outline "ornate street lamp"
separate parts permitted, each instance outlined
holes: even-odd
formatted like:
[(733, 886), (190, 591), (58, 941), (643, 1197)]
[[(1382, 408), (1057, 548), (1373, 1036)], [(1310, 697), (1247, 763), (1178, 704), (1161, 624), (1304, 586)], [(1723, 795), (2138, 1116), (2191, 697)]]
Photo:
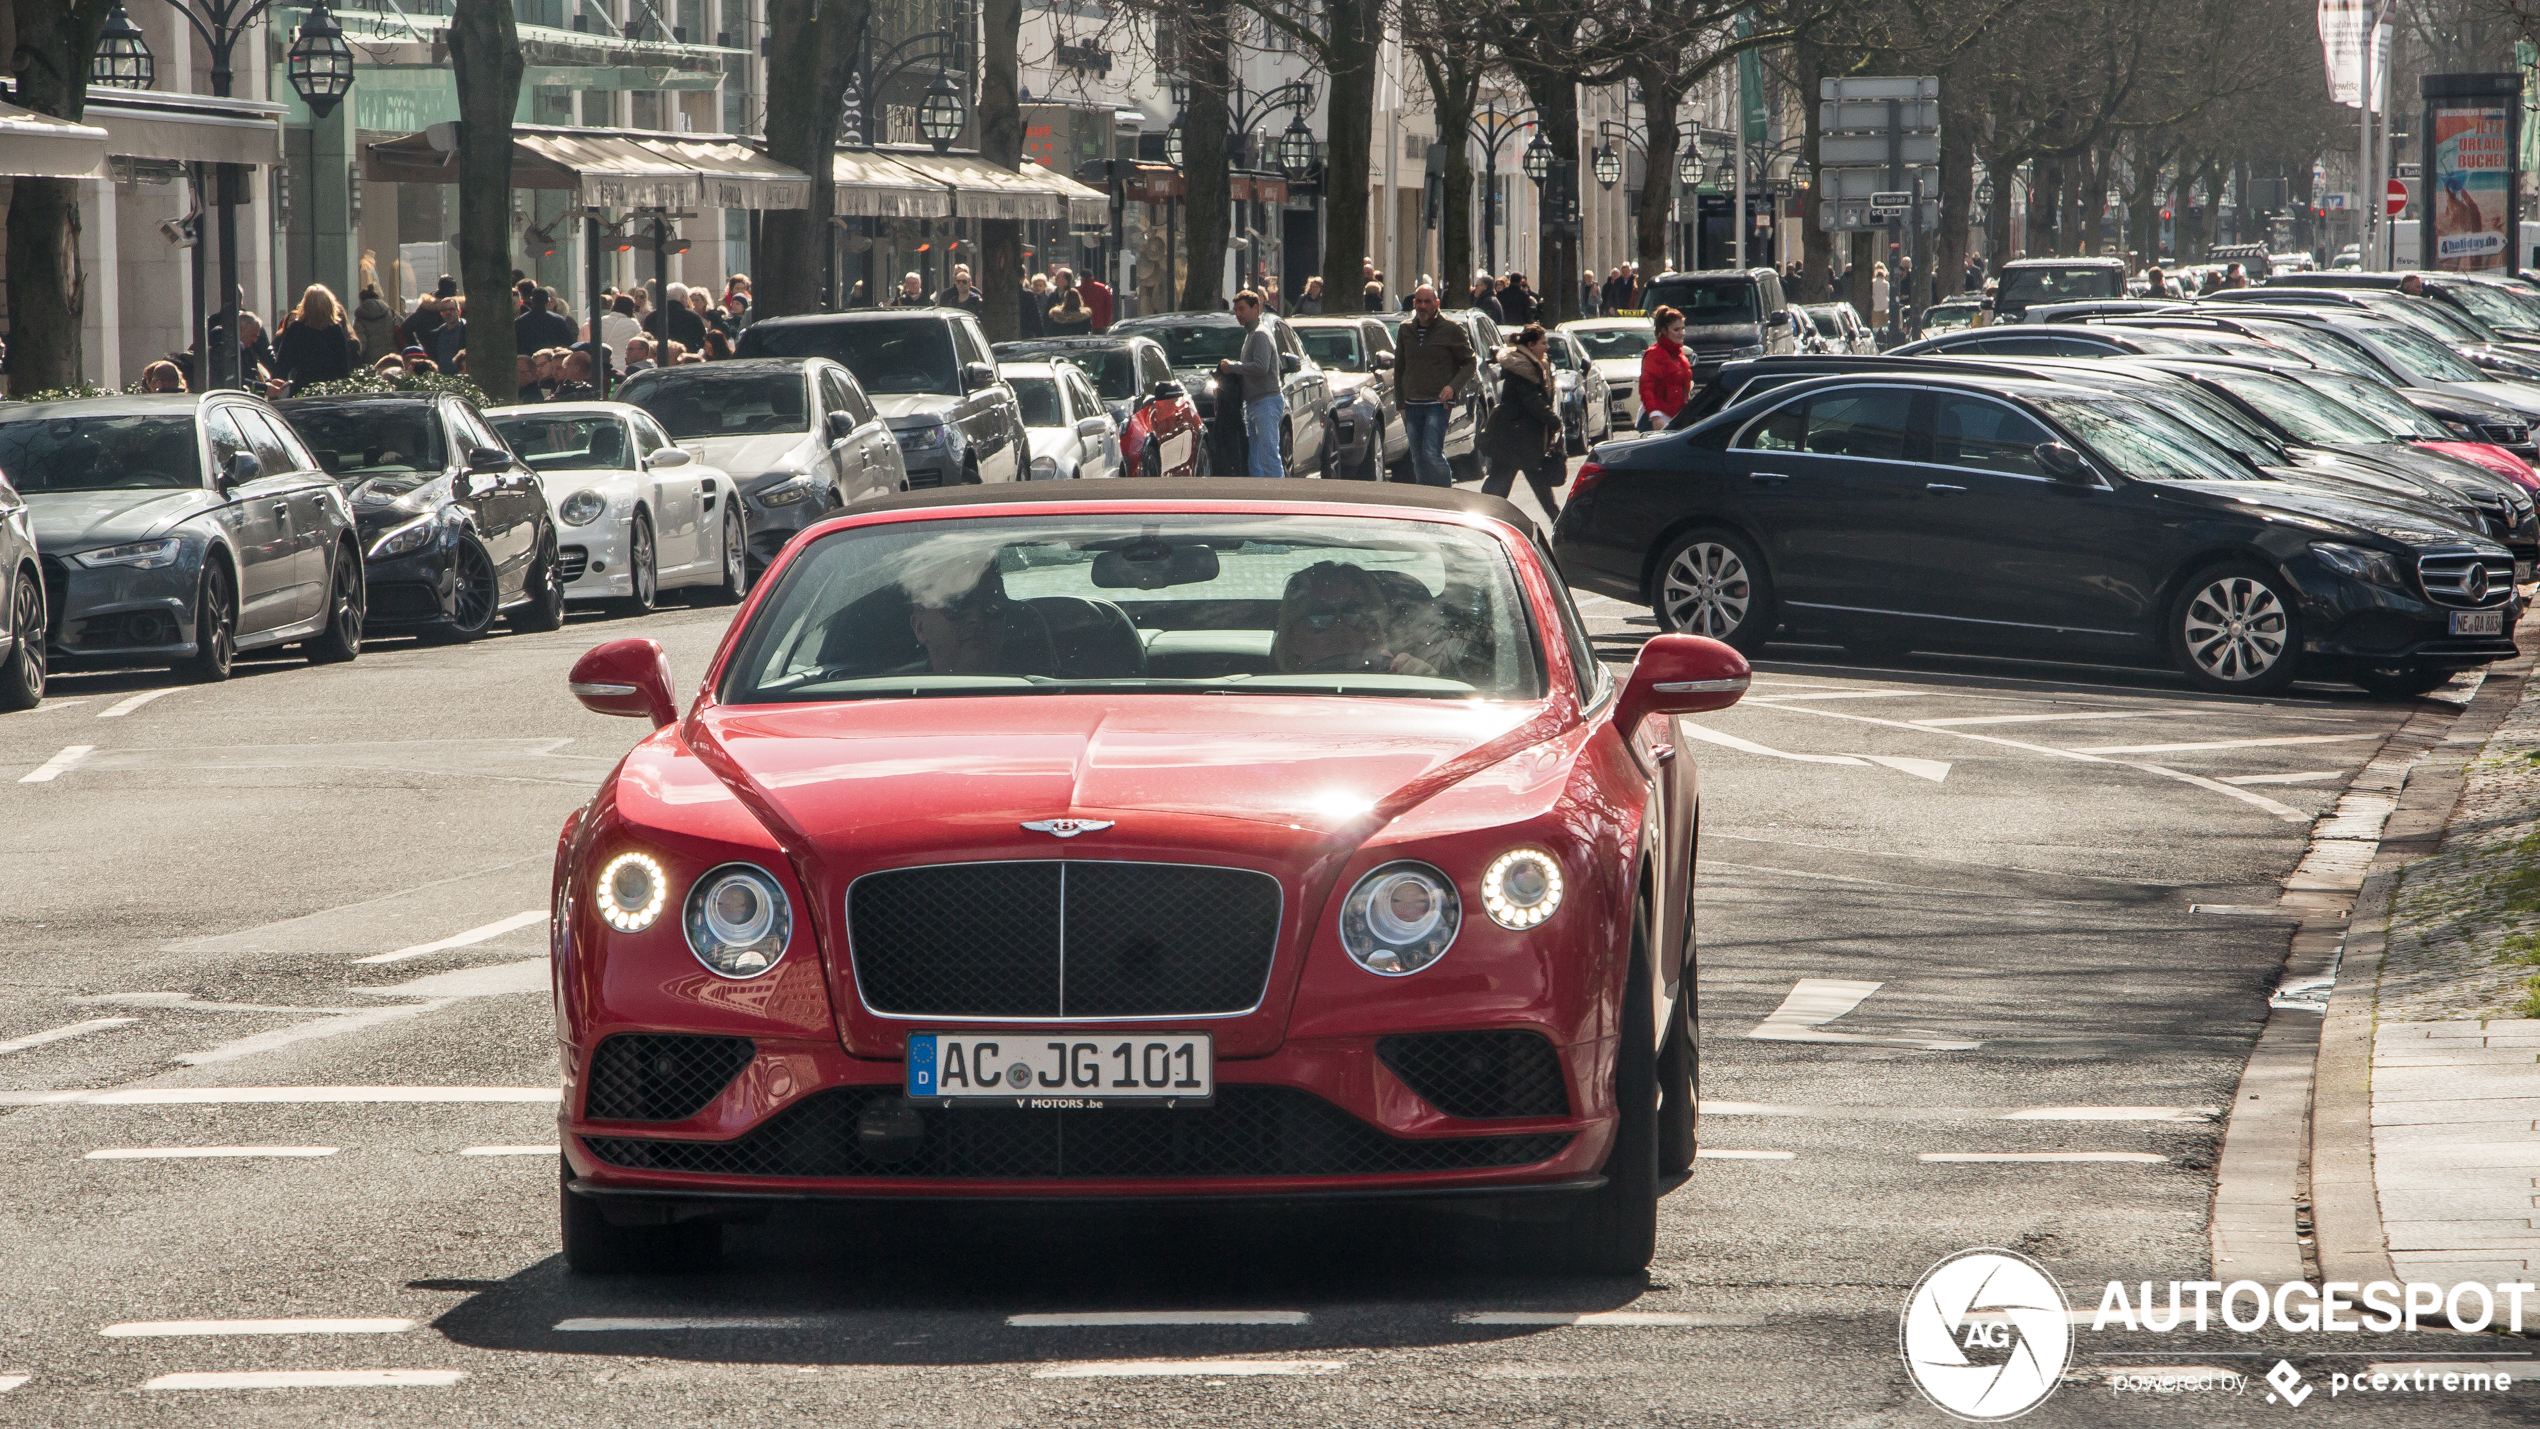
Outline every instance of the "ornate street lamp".
[(1316, 143), (1300, 111), (1282, 136), (1277, 150), (1280, 166), (1292, 179), (1301, 181), (1313, 171), (1316, 158)]
[(1702, 181), (1702, 162), (1698, 147), (1689, 141), (1687, 148), (1679, 158), (1677, 166), (1677, 176), (1680, 184), (1687, 186), (1699, 186)]
[(1529, 179), (1540, 185), (1548, 178), (1554, 158), (1554, 149), (1545, 136), (1539, 131), (1523, 152), (1521, 164), (1523, 170)]
[(859, 147), (864, 141), (864, 106), (861, 86), (857, 78), (852, 75), (842, 98), (840, 143)]
[(323, 0), (316, 0), (287, 55), (287, 72), (291, 86), (318, 119), (328, 118), (352, 85), (355, 58)]
[(152, 89), (155, 78), (155, 61), (142, 32), (119, 3), (107, 19), (89, 69), (89, 84), (93, 87), (139, 90)]
[(1164, 148), (1167, 162), (1176, 168), (1180, 168), (1184, 160), (1184, 139), (1186, 114), (1178, 113), (1164, 136)]
[(966, 120), (965, 107), (945, 72), (940, 69), (921, 102), (918, 118), (920, 134), (940, 153), (945, 152), (964, 127)]
[(1611, 145), (1601, 145), (1592, 154), (1592, 171), (1601, 186), (1610, 189), (1621, 179), (1623, 171), (1621, 157)]

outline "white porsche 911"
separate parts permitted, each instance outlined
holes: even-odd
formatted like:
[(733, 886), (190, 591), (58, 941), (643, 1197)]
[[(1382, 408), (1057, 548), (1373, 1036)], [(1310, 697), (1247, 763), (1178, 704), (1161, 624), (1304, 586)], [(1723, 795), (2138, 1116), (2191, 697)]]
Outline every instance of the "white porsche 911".
[(568, 602), (608, 601), (630, 614), (652, 611), (664, 589), (696, 588), (711, 601), (737, 602), (749, 588), (747, 519), (730, 475), (676, 446), (648, 412), (617, 401), (532, 404), (488, 413), (488, 420), (521, 457), (540, 473), (560, 534), (560, 557)]

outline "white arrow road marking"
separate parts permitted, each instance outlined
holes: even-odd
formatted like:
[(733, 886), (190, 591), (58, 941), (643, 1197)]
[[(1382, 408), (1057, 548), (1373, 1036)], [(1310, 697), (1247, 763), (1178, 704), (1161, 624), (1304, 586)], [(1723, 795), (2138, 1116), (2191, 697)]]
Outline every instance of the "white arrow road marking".
[(23, 1050), (134, 1023), (140, 1019), (128, 1017), (116, 1017), (89, 1020), (0, 1042), (0, 1054)]
[(1751, 1039), (1821, 1043), (1909, 1047), (1924, 1050), (1972, 1050), (1981, 1044), (1974, 1042), (1822, 1031), (1819, 1026), (1849, 1013), (1884, 983), (1811, 978), (1799, 980), (1780, 1006), (1746, 1035)]
[(1681, 734), (1746, 753), (1801, 762), (1861, 767), (1872, 764), (1890, 768), (1935, 782), (1943, 781), (1951, 766), (1948, 762), (1891, 756), (1799, 753), (1776, 749), (1679, 718), (1675, 726)]
[(73, 745), (65, 748), (43, 764), (20, 779), (20, 783), (38, 783), (51, 782), (78, 764), (96, 749), (94, 745)]
[(438, 940), (412, 946), (387, 953), (354, 959), (356, 965), (386, 964), (485, 942), (531, 924), (545, 921), (549, 915), (548, 909), (538, 908), (517, 913), (509, 917)]

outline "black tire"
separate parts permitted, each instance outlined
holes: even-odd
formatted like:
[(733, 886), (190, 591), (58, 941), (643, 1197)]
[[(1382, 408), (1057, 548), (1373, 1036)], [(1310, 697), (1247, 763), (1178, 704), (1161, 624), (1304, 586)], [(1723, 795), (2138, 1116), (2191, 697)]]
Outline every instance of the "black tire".
[(2293, 591), (2280, 577), (2248, 562), (2225, 562), (2200, 571), (2183, 583), (2169, 610), (2166, 635), (2175, 665), (2198, 687), (2224, 694), (2270, 694), (2288, 687), (2300, 674), (2300, 618)]
[(545, 633), (561, 629), (565, 620), (566, 600), (557, 539), (551, 529), (542, 539), (538, 554), (527, 577), (527, 599), (508, 613), (507, 622), (513, 631), (523, 633)]
[(1703, 528), (1682, 535), (1667, 546), (1653, 576), (1652, 607), (1661, 630), (1709, 636), (1751, 655), (1760, 649), (1778, 625), (1770, 579), (1757, 553), (1743, 537), (1719, 528)]
[(48, 625), (44, 586), (34, 571), (22, 569), (15, 576), (11, 603), (13, 647), (5, 662), (0, 662), (0, 711), (20, 711), (35, 708), (42, 700), (46, 685)]
[(1372, 429), (1366, 453), (1357, 472), (1353, 474), (1353, 479), (1371, 482), (1381, 482), (1386, 478), (1383, 457), (1385, 434), (1383, 423), (1380, 418)]
[(1693, 959), (1686, 957), (1675, 1015), (1671, 1019), (1666, 1042), (1658, 1054), (1656, 1069), (1660, 1101), (1657, 1112), (1657, 1171), (1662, 1178), (1683, 1175), (1695, 1165), (1698, 1143), (1698, 1048)]
[(1455, 482), (1473, 482), (1483, 480), (1486, 475), (1479, 452), (1474, 452), (1459, 457), (1449, 458), (1451, 480)]
[(205, 684), (230, 679), (236, 652), (237, 600), (228, 568), (209, 555), (199, 584), (195, 618), (196, 654), (174, 667), (180, 677)]
[(453, 578), (459, 590), (453, 618), (425, 632), (423, 638), (432, 643), (454, 644), (475, 641), (490, 632), (499, 613), (499, 580), (493, 559), (473, 532), (461, 533), (453, 553)]
[(721, 1226), (711, 1221), (692, 1221), (660, 1226), (618, 1226), (609, 1222), (596, 1198), (577, 1195), (570, 1188), (570, 1172), (560, 1165), (559, 1212), (561, 1245), (568, 1270), (581, 1274), (661, 1273), (712, 1269), (721, 1254)]
[(1586, 434), (1586, 417), (1583, 405), (1577, 420), (1569, 425), (1564, 436), (1565, 452), (1570, 455), (1585, 455), (1589, 446)]
[(652, 614), (658, 607), (660, 591), (658, 571), (658, 554), (650, 516), (646, 510), (637, 509), (629, 531), (628, 564), (633, 594), (615, 604), (618, 613), (633, 616)]
[(978, 467), (975, 461), (966, 461), (963, 470), (960, 480), (961, 485), (976, 485), (981, 484), (982, 478)]
[(358, 549), (349, 543), (341, 545), (331, 565), (326, 629), (303, 644), (303, 653), (311, 664), (345, 663), (357, 659), (361, 650), (362, 626), (366, 616), (366, 579)]
[(752, 584), (744, 524), (738, 514), (727, 511), (722, 534), (722, 575), (714, 586), (699, 588), (697, 596), (700, 603), (714, 605), (736, 605), (745, 598)]
[(2449, 683), (2456, 672), (2450, 669), (2436, 669), (2412, 665), (2364, 668), (2353, 675), (2354, 684), (2379, 697), (2393, 699), (2411, 699), (2420, 697)]
[(1629, 1275), (1644, 1272), (1654, 1255), (1659, 1187), (1659, 1128), (1656, 1056), (1649, 1037), (1652, 1015), (1646, 930), (1648, 909), (1644, 903), (1635, 919), (1615, 1062), (1616, 1138), (1603, 1169), (1606, 1185), (1573, 1198), (1565, 1219), (1542, 1226), (1538, 1250), (1546, 1268), (1558, 1274)]

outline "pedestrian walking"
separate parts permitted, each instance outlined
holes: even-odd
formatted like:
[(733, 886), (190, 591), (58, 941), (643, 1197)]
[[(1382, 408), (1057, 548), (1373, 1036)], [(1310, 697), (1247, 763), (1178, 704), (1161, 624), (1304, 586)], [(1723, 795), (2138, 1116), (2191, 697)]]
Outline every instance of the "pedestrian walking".
[(1483, 485), (1484, 494), (1506, 498), (1519, 474), (1523, 473), (1547, 517), (1559, 513), (1557, 493), (1566, 478), (1562, 424), (1558, 412), (1549, 355), (1549, 335), (1540, 324), (1528, 323), (1497, 359), (1502, 373), (1500, 400), (1495, 404), (1486, 434), (1488, 473)]
[(1436, 288), (1424, 283), (1411, 294), (1412, 317), (1401, 325), (1397, 339), (1395, 377), (1415, 480), (1420, 484), (1441, 487), (1453, 484), (1443, 448), (1454, 405), (1480, 376), (1470, 336), (1461, 323), (1443, 317)]
[(353, 331), (361, 347), (361, 361), (367, 365), (397, 349), (396, 332), (397, 324), (393, 310), (382, 300), (376, 285), (365, 285), (360, 291), (360, 298), (353, 315)]
[(1478, 273), (1475, 278), (1471, 290), (1472, 299), (1471, 306), (1489, 316), (1496, 322), (1504, 322), (1506, 317), (1504, 309), (1496, 295), (1497, 281), (1489, 273)]
[(1652, 316), (1655, 342), (1643, 352), (1638, 394), (1642, 408), (1640, 430), (1662, 430), (1690, 398), (1692, 387), (1692, 366), (1683, 342), (1685, 316), (1672, 306), (1661, 305)]
[(1320, 315), (1323, 311), (1324, 282), (1320, 276), (1312, 276), (1307, 279), (1292, 308), (1292, 315)]
[(1890, 305), (1890, 284), (1887, 266), (1884, 262), (1877, 262), (1873, 265), (1871, 287), (1871, 323), (1874, 328), (1886, 327), (1888, 310)]
[(1528, 287), (1526, 277), (1521, 273), (1511, 273), (1497, 296), (1504, 315), (1501, 320), (1507, 324), (1522, 326), (1534, 323), (1539, 305), (1537, 295)]
[(1061, 290), (1058, 300), (1045, 310), (1043, 329), (1045, 336), (1053, 338), (1078, 337), (1088, 335), (1092, 330), (1092, 315), (1079, 290), (1071, 284)]
[(1020, 334), (1025, 340), (1045, 336), (1047, 310), (1054, 298), (1048, 278), (1041, 274), (1033, 274), (1025, 284), (1021, 295), (1019, 320)]
[(1261, 294), (1248, 288), (1234, 296), (1233, 313), (1245, 330), (1239, 361), (1220, 360), (1218, 375), (1239, 377), (1244, 395), (1243, 426), (1248, 447), (1247, 474), (1256, 477), (1283, 477), (1287, 475), (1281, 444), (1285, 415), (1281, 363), (1270, 333), (1262, 324), (1264, 301)]

